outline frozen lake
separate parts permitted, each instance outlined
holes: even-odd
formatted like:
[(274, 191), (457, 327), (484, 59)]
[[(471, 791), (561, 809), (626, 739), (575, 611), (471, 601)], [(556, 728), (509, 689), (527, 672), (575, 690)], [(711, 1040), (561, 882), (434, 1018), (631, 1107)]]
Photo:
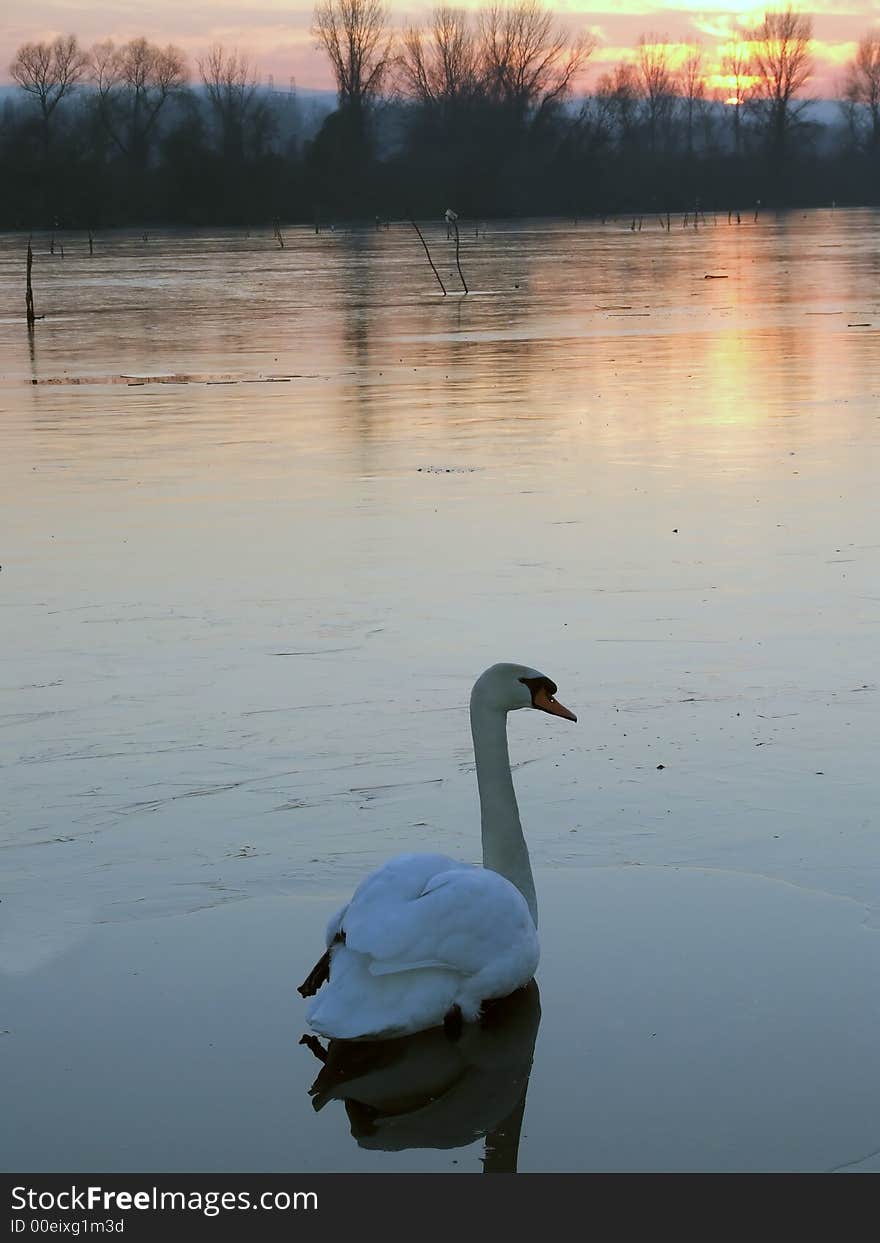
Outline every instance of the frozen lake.
[[(0, 404), (3, 421), (0, 688), (3, 1050), (17, 1071), (6, 1169), (479, 1169), (487, 1131), (493, 1168), (548, 1169), (880, 1169), (880, 1107), (875, 1041), (880, 1007), (880, 878), (876, 784), (880, 602), (880, 213), (825, 211), (661, 231), (658, 223), (492, 225), (463, 234), (462, 264), (472, 293), (462, 298), (444, 233), (425, 232), (451, 296), (442, 298), (413, 229), (287, 234), (281, 251), (268, 232), (125, 235), (63, 237), (65, 258), (35, 243), (36, 332), (24, 329), (24, 238), (0, 236)], [(308, 1092), (320, 1065), (299, 1041), (305, 1006), (293, 990), (318, 955), (324, 919), (364, 872), (399, 850), (423, 848), (479, 858), (478, 813), (465, 703), (475, 675), (497, 659), (530, 663), (553, 677), (579, 725), (525, 712), (511, 718), (511, 754), (542, 907), (540, 993), (460, 1052), (421, 1042), (399, 1082), (360, 1103), (360, 1133), (335, 1099), (315, 1113)], [(426, 1123), (420, 1090), (439, 1103)]]

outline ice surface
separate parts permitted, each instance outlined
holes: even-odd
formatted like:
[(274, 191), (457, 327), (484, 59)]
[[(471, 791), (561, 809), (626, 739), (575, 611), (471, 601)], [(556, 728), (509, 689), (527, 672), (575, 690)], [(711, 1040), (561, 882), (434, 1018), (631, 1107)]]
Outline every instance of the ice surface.
[[(856, 902), (872, 930), (880, 912), (875, 771), (878, 740), (880, 346), (879, 326), (877, 213), (835, 211), (760, 218), (759, 223), (633, 234), (619, 224), (502, 225), (464, 243), (470, 297), (439, 297), (413, 230), (287, 234), (282, 252), (267, 233), (98, 236), (92, 259), (82, 238), (66, 237), (63, 261), (37, 239), (33, 282), (40, 321), (29, 338), (23, 319), (23, 237), (0, 237), (0, 405), (3, 414), (0, 700), (4, 890), (0, 965), (14, 976), (52, 968), (91, 940), (95, 925), (153, 920), (262, 896), (326, 896), (315, 937), (335, 896), (394, 851), (421, 847), (478, 858), (477, 807), (466, 712), (469, 685), (484, 666), (503, 658), (527, 663), (551, 675), (580, 724), (519, 712), (510, 723), (522, 815), (535, 863), (546, 872), (630, 865), (737, 872)], [(450, 259), (440, 228), (426, 235), (437, 258)]]

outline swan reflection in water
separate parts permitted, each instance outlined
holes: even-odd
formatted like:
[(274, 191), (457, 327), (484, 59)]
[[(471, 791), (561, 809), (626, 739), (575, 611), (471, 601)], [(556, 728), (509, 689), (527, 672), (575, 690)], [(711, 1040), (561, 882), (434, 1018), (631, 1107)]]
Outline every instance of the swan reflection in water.
[(487, 1004), (480, 1023), (464, 1025), (459, 1038), (451, 1041), (441, 1026), (401, 1038), (377, 1041), (331, 1040), (325, 1048), (315, 1036), (307, 1035), (301, 1039), (324, 1064), (309, 1091), (316, 1112), (333, 1100), (343, 1101), (353, 1136), (361, 1148), (390, 1151), (414, 1148), (451, 1149), (466, 1146), (485, 1136), (484, 1172), (516, 1172), (521, 1125), (541, 1012), (537, 984), (533, 982), (504, 999)]

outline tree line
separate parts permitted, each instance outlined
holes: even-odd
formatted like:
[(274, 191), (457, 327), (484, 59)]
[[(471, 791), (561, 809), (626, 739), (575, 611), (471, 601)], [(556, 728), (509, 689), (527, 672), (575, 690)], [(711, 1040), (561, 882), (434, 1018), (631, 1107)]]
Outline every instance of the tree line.
[(681, 50), (652, 32), (641, 36), (631, 58), (600, 75), (588, 95), (576, 91), (597, 45), (589, 34), (575, 38), (535, 0), (490, 5), (472, 14), (441, 4), (425, 26), (393, 30), (385, 0), (318, 0), (312, 32), (336, 79), (336, 107), (311, 127), (293, 95), (261, 88), (248, 56), (217, 44), (191, 68), (181, 50), (139, 38), (119, 46), (108, 40), (83, 49), (74, 35), (22, 45), (9, 68), (18, 96), (6, 100), (0, 118), (1, 225), (8, 228), (93, 227), (146, 223), (221, 224), (441, 215), (447, 205), (465, 216), (644, 212), (828, 202), (875, 203), (880, 193), (880, 31), (866, 32), (844, 74), (835, 118), (818, 120), (808, 91), (814, 69), (811, 20), (791, 7), (772, 11), (726, 50), (720, 65), (722, 86), (709, 89), (708, 53), (697, 41)]

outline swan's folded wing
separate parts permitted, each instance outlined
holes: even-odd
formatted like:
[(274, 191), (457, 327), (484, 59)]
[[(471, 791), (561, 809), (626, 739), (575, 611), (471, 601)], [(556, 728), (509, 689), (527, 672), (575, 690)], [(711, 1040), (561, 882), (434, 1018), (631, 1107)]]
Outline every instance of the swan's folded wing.
[(538, 942), (526, 902), (516, 888), (496, 872), (440, 858), (445, 866), (424, 877), (418, 891), (393, 892), (383, 885), (381, 900), (361, 901), (356, 893), (343, 921), (347, 947), (369, 957), (371, 974), (383, 975), (429, 967), (447, 967), (466, 975), (476, 974), (492, 960), (506, 955), (513, 944)]
[(387, 959), (396, 955), (407, 941), (406, 920), (409, 904), (418, 898), (433, 877), (456, 869), (473, 870), (472, 865), (461, 864), (444, 855), (407, 853), (397, 856), (364, 879), (356, 890), (343, 916), (339, 930), (344, 932), (350, 947), (379, 958)]

